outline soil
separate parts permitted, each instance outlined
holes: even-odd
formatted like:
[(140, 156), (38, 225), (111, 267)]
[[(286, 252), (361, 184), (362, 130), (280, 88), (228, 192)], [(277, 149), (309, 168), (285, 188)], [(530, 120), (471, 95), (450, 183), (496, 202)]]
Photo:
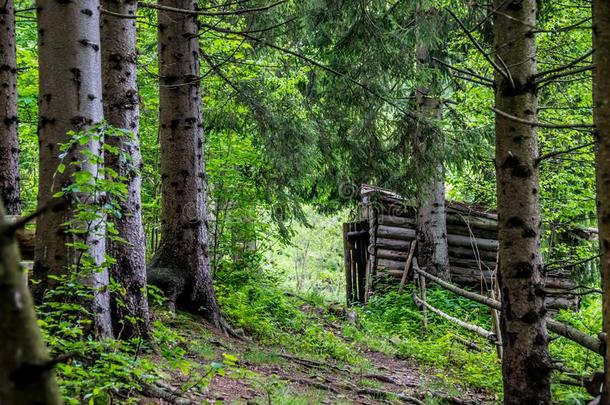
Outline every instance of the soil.
[[(208, 340), (215, 349), (216, 361), (222, 361), (223, 353), (229, 353), (239, 359), (235, 366), (222, 375), (215, 375), (204, 392), (188, 392), (172, 398), (154, 398), (162, 395), (149, 395), (140, 402), (150, 404), (246, 404), (394, 404), (398, 403), (419, 404), (490, 404), (495, 402), (484, 393), (464, 391), (451, 395), (438, 389), (442, 384), (430, 369), (423, 368), (411, 361), (397, 358), (391, 355), (362, 348), (362, 355), (372, 366), (361, 369), (342, 364), (314, 360), (285, 352), (281, 349), (262, 346), (255, 342), (227, 337), (218, 330), (210, 329), (214, 336)], [(180, 392), (180, 387), (190, 382), (176, 375), (174, 380), (169, 382), (165, 391)], [(327, 328), (340, 336), (334, 328)], [(278, 397), (278, 392), (287, 394)]]

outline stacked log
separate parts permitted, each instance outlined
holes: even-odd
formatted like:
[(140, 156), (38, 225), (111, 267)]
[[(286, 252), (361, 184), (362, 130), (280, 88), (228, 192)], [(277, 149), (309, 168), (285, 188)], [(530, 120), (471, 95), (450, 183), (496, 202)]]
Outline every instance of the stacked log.
[[(374, 290), (385, 285), (398, 283), (405, 273), (405, 266), (410, 246), (416, 238), (416, 211), (414, 207), (406, 204), (397, 194), (367, 186), (363, 193), (361, 212), (364, 220), (377, 226), (370, 228), (371, 234), (369, 253), (375, 258), (374, 269), (369, 271)], [(490, 287), (495, 274), (498, 246), (497, 215), (478, 208), (455, 203), (447, 202), (447, 237), (451, 276), (452, 281), (458, 284), (476, 287)], [(554, 290), (547, 299), (547, 307), (552, 310), (577, 306), (578, 298), (566, 291), (575, 286), (566, 274), (548, 274), (546, 286)]]

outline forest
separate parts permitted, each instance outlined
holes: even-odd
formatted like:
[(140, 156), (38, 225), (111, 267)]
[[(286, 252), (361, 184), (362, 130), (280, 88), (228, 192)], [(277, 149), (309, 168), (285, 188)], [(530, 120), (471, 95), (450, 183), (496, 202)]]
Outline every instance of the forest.
[(610, 112), (610, 41), (610, 1), (597, 0), (0, 0), (0, 405), (115, 404), (610, 404)]

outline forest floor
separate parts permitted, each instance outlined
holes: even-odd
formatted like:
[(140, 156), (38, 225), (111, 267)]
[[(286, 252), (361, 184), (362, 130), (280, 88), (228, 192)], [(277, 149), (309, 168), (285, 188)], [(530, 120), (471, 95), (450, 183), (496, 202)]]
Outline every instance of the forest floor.
[[(190, 364), (222, 364), (222, 371), (214, 374), (200, 372), (194, 378), (191, 371), (178, 368), (164, 377), (161, 386), (149, 391), (139, 401), (146, 404), (203, 404), (210, 403), (233, 404), (377, 404), (400, 403), (425, 404), (486, 404), (497, 403), (491, 395), (475, 390), (469, 390), (447, 383), (429, 367), (420, 366), (413, 360), (399, 358), (395, 355), (373, 350), (361, 342), (353, 346), (362, 361), (355, 365), (300, 353), (291, 352), (290, 347), (267, 346), (250, 339), (242, 340), (231, 338), (190, 316), (179, 315), (168, 323), (182, 335), (186, 343), (184, 356), (190, 360)], [(319, 324), (339, 338), (349, 342), (348, 337), (342, 335), (340, 323), (330, 323), (321, 315)], [(197, 378), (206, 380), (205, 384), (198, 384)], [(304, 306), (304, 311), (311, 311), (310, 307)], [(161, 363), (163, 358), (152, 359)]]

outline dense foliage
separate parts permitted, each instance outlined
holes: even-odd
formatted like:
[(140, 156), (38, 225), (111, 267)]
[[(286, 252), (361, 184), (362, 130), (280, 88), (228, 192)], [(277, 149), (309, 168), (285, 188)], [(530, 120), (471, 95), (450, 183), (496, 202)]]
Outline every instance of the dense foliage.
[[(421, 314), (413, 302), (411, 289), (375, 297), (366, 308), (357, 308), (359, 323), (348, 323), (328, 310), (344, 300), (341, 223), (356, 216), (357, 186), (364, 182), (389, 187), (413, 198), (419, 183), (425, 181), (441, 161), (445, 166), (448, 198), (493, 208), (496, 204), (493, 150), (493, 91), (488, 85), (494, 72), (480, 52), (445, 10), (450, 7), (472, 30), (472, 34), (485, 50), (491, 48), (489, 6), (477, 2), (441, 0), (417, 2), (290, 0), (255, 14), (201, 17), (202, 82), (212, 267), (221, 306), (232, 325), (263, 344), (363, 368), (370, 366), (360, 352), (365, 347), (415, 361), (442, 377), (455, 390), (474, 387), (501, 398), (501, 366), (493, 347), (433, 316), (427, 332), (422, 333)], [(71, 358), (56, 367), (66, 403), (137, 403), (131, 396), (172, 373), (189, 374), (192, 381), (183, 390), (204, 390), (213, 376), (235, 366), (236, 359), (230, 353), (220, 364), (205, 356), (207, 343), (184, 332), (198, 323), (183, 313), (174, 318), (160, 307), (163, 299), (154, 288), (149, 294), (157, 303), (152, 340), (94, 341), (79, 305), (51, 299), (38, 309), (40, 323), (53, 355)], [(599, 286), (596, 241), (572, 233), (595, 226), (595, 184), (591, 130), (540, 128), (544, 260), (549, 269), (569, 268), (584, 286)], [(139, 136), (142, 144), (143, 214), (151, 255), (160, 223), (156, 11), (144, 7), (138, 12), (138, 81), (142, 113)], [(20, 164), (24, 213), (36, 209), (38, 166), (37, 114), (38, 86), (35, 10), (30, 0), (18, 0), (17, 4)], [(591, 48), (588, 2), (573, 0), (566, 3), (541, 2), (538, 28), (539, 68), (547, 71), (588, 54)], [(544, 84), (540, 90), (540, 121), (549, 124), (590, 122), (592, 113), (591, 72), (584, 71)], [(490, 329), (489, 313), (482, 307), (433, 288), (428, 299), (441, 310)], [(551, 343), (552, 358), (583, 375), (600, 370), (602, 360), (559, 338)], [(578, 312), (562, 312), (559, 318), (593, 335), (601, 329), (600, 296), (585, 297)], [(431, 81), (434, 95), (443, 100), (443, 119), (431, 122), (414, 112), (414, 88)], [(106, 172), (94, 184), (79, 171), (69, 192), (122, 196), (121, 180)], [(434, 146), (425, 153), (426, 171), (414, 170), (412, 137), (416, 126), (424, 126)], [(567, 404), (587, 399), (584, 389), (555, 384), (556, 400)], [(424, 69), (416, 67), (415, 47), (424, 41), (434, 59)], [(55, 293), (88, 296), (77, 279), (87, 267)], [(97, 222), (100, 211), (82, 204), (78, 220)], [(458, 334), (484, 348), (481, 353), (470, 351), (455, 338)], [(212, 10), (235, 10), (240, 4), (223, 7), (199, 2)], [(118, 215), (111, 198), (101, 214)], [(86, 142), (95, 134), (73, 134), (73, 142)], [(195, 361), (184, 354), (198, 350), (205, 355)], [(104, 128), (106, 136), (124, 136), (112, 128)], [(329, 331), (328, 324), (339, 324), (340, 334)], [(248, 1), (248, 7), (264, 6), (268, 2)], [(455, 73), (456, 69), (466, 72), (466, 79)]]

